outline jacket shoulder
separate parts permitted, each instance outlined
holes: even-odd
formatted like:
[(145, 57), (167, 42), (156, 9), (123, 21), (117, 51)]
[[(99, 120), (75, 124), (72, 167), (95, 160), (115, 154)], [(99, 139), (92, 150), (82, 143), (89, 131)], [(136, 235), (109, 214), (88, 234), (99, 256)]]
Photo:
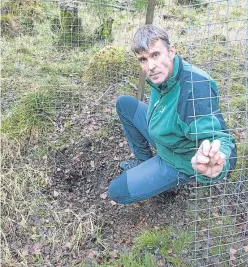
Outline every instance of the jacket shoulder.
[(204, 71), (184, 61), (183, 62), (183, 69), (181, 73), (179, 81), (180, 85), (179, 100), (178, 98), (177, 110), (179, 117), (179, 119), (188, 125), (193, 121), (203, 116), (210, 115), (218, 110), (218, 105), (219, 99), (217, 86), (214, 80)]

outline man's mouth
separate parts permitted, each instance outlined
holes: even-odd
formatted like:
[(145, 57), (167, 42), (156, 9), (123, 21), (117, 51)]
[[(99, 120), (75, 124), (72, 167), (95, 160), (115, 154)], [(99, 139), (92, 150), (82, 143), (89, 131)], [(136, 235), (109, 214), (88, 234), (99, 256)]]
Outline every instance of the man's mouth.
[(156, 76), (160, 73), (154, 73), (156, 74), (151, 74), (150, 77)]
[(160, 74), (161, 73), (157, 73), (149, 75), (151, 78), (154, 78)]

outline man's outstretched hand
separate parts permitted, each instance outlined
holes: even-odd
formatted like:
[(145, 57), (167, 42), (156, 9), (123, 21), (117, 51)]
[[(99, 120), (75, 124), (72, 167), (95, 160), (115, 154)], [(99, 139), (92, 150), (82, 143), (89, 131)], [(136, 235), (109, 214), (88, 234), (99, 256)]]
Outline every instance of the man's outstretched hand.
[(226, 159), (226, 156), (219, 150), (220, 148), (220, 141), (218, 140), (214, 140), (211, 144), (209, 140), (204, 140), (198, 150), (194, 157), (193, 156), (191, 160), (192, 168), (203, 175), (208, 177), (213, 178), (217, 177), (221, 172)]

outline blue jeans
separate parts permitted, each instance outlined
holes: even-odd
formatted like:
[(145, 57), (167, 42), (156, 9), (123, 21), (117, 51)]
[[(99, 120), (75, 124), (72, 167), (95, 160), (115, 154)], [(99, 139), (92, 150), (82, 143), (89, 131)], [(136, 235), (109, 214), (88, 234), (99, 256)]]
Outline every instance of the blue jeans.
[(186, 183), (192, 180), (186, 174), (179, 172), (173, 168), (157, 155), (153, 156), (151, 149), (152, 145), (155, 148), (155, 144), (149, 135), (147, 121), (146, 122), (147, 105), (130, 96), (122, 96), (118, 98), (116, 105), (117, 112), (122, 123), (124, 132), (130, 147), (136, 158), (145, 161), (138, 166), (124, 172), (112, 181), (109, 187), (109, 194), (110, 198), (119, 203), (126, 204), (144, 200), (165, 191), (168, 191), (173, 188)]

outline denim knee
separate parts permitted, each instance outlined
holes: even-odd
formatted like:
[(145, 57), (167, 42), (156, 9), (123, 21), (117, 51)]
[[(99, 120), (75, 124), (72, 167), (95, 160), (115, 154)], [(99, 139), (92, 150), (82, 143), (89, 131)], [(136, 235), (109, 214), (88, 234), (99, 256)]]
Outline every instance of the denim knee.
[(127, 95), (123, 95), (119, 97), (116, 102), (116, 108), (117, 112), (119, 115), (123, 115), (124, 114), (129, 116), (133, 119), (136, 112), (139, 102), (138, 100), (131, 96)]
[(128, 189), (127, 182), (127, 177), (126, 172), (123, 172), (123, 173), (112, 181), (109, 186), (109, 197), (116, 202), (122, 204), (126, 204), (130, 202), (131, 202), (131, 196)]

